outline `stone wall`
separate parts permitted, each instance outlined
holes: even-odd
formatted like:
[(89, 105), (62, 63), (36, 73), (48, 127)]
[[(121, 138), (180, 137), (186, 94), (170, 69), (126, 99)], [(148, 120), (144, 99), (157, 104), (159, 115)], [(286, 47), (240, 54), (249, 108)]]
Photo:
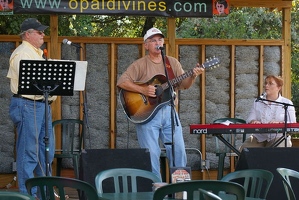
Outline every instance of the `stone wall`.
[[(88, 62), (88, 67), (86, 85), (87, 96), (86, 101), (86, 110), (88, 126), (86, 137), (86, 148), (94, 149), (105, 148), (109, 148), (109, 141), (110, 97), (111, 93), (109, 85), (110, 79), (109, 46), (106, 44), (86, 44), (86, 59)], [(231, 49), (227, 46), (207, 46), (205, 51), (207, 57), (217, 56), (222, 62), (218, 68), (205, 71), (206, 80), (204, 88), (206, 97), (205, 101), (206, 105), (206, 123), (212, 123), (215, 119), (230, 116), (230, 104), (231, 98), (230, 91), (232, 74), (230, 68), (230, 56)], [(233, 78), (235, 85), (234, 93), (235, 99), (234, 116), (246, 119), (250, 107), (254, 100), (254, 98), (258, 96), (259, 48), (254, 46), (237, 46), (235, 54), (235, 62), (236, 72)], [(0, 173), (11, 173), (11, 167), (12, 163), (15, 159), (14, 151), (15, 137), (13, 125), (9, 118), (8, 113), (9, 105), (11, 94), (9, 87), (9, 81), (6, 76), (8, 70), (10, 54), (14, 48), (14, 43), (0, 43), (0, 54), (2, 58), (0, 61), (1, 77), (0, 82), (1, 91), (0, 100), (0, 135), (1, 139), (0, 146)], [(200, 149), (200, 145), (199, 135), (194, 135), (189, 133), (189, 124), (195, 124), (200, 123), (200, 87), (201, 75), (192, 87), (179, 93), (179, 113), (183, 129), (185, 142), (187, 148), (191, 148)], [(117, 139), (116, 144), (117, 148), (139, 148), (136, 136), (134, 125), (126, 117), (118, 101), (116, 113), (117, 113)], [(117, 46), (117, 70), (118, 77), (127, 68), (129, 64), (140, 57), (140, 48), (136, 45), (129, 45), (123, 44)], [(266, 46), (263, 53), (264, 57), (264, 69), (265, 75), (272, 74), (280, 74), (281, 50), (279, 47)], [(179, 59), (186, 71), (193, 68), (198, 61), (202, 54), (198, 46), (184, 46), (179, 46)], [(77, 91), (73, 96), (62, 97), (62, 118), (79, 118), (79, 95)], [(207, 157), (211, 162), (211, 168), (217, 168), (219, 159), (215, 156), (216, 146), (215, 136), (207, 135), (206, 145), (207, 149)], [(62, 59), (69, 60), (78, 60), (79, 56), (78, 51), (73, 46), (62, 45)], [(188, 152), (188, 165), (195, 169), (200, 168), (200, 154), (192, 150)], [(238, 135), (237, 145), (241, 144), (241, 136)], [(224, 145), (219, 142), (219, 148), (224, 149)], [(228, 159), (224, 165), (228, 168)], [(69, 162), (64, 165), (69, 166)]]
[(9, 81), (6, 77), (8, 70), (9, 63), (9, 59), (11, 54), (11, 50), (15, 48), (13, 43), (0, 43), (0, 53), (1, 57), (0, 62), (0, 89), (1, 87), (0, 94), (0, 136), (1, 140), (0, 145), (0, 173), (10, 173), (12, 170), (12, 163), (15, 159), (14, 150), (15, 152), (15, 139), (14, 128), (10, 119), (8, 115), (10, 99), (12, 95), (10, 90)]

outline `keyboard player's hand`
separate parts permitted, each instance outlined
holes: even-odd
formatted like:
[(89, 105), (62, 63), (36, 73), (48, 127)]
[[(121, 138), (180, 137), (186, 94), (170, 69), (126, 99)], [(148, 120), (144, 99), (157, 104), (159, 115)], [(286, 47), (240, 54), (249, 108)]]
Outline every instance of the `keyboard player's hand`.
[(254, 120), (250, 121), (250, 124), (261, 124), (261, 122), (257, 120)]
[(268, 123), (273, 124), (285, 123), (282, 121), (271, 121)]

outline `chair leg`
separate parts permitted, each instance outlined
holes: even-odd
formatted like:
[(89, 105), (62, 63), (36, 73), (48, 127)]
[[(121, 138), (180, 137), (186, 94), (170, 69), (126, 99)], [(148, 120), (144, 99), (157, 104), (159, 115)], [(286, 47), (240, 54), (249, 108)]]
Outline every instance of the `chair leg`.
[(56, 172), (56, 176), (60, 176), (61, 174), (62, 162), (62, 158), (57, 158)]
[(161, 153), (160, 160), (161, 176), (162, 182), (167, 182), (166, 177), (167, 160), (166, 153), (164, 154), (165, 153)]
[(217, 179), (220, 180), (223, 176), (224, 166), (224, 162), (226, 154), (227, 153), (219, 153), (218, 156), (219, 156), (218, 165), (218, 170)]
[(79, 156), (73, 156), (73, 165), (75, 177), (77, 179), (79, 179)]

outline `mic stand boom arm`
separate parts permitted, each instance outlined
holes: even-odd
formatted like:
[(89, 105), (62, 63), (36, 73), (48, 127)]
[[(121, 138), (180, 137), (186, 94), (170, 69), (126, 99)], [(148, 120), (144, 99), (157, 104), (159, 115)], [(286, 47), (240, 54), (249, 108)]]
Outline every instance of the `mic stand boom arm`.
[(283, 106), (284, 110), (284, 121), (283, 136), (281, 137), (270, 146), (271, 147), (277, 147), (284, 139), (285, 141), (285, 147), (287, 147), (287, 110), (289, 106), (291, 106), (296, 107), (292, 104), (291, 104), (275, 101), (270, 100), (262, 98), (258, 97), (260, 98), (257, 98), (257, 101), (263, 101), (272, 102), (277, 104), (281, 104)]

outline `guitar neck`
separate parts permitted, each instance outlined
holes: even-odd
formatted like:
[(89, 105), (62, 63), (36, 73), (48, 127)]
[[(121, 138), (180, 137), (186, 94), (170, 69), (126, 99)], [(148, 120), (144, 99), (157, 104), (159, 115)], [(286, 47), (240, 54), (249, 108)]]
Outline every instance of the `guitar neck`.
[[(172, 87), (173, 86), (177, 84), (187, 78), (193, 75), (193, 69), (190, 70), (179, 76), (169, 81)], [(212, 67), (218, 64), (219, 64), (219, 60), (218, 58), (214, 58), (202, 64), (200, 67), (205, 69), (208, 68)], [(169, 86), (170, 85), (166, 82), (161, 85), (161, 88), (162, 86), (163, 90), (166, 90)]]
[[(169, 81), (171, 85), (172, 86), (173, 86), (187, 78), (193, 75), (193, 70), (191, 70), (187, 72)], [(169, 88), (169, 86), (168, 82), (164, 82), (166, 83), (161, 84), (161, 86), (163, 89), (164, 90), (165, 90)]]
[(170, 81), (171, 85), (173, 86), (187, 78), (193, 75), (193, 70), (194, 69), (190, 70), (183, 74), (171, 80)]

